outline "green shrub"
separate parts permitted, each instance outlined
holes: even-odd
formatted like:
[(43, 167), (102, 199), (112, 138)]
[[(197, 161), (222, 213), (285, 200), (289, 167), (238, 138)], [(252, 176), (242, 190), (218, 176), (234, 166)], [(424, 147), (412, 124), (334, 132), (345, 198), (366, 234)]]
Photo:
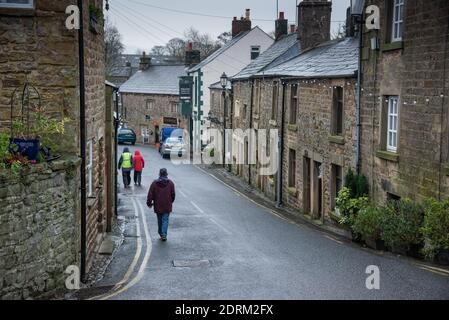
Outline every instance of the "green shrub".
[(9, 151), (10, 142), (10, 138), (8, 134), (2, 133), (0, 133), (0, 168), (4, 169), (6, 166), (7, 161), (10, 159), (11, 155)]
[(376, 240), (380, 238), (382, 230), (382, 224), (383, 218), (382, 216), (383, 212), (380, 208), (370, 205), (361, 209), (355, 218), (352, 228), (354, 232), (361, 235), (364, 239), (368, 239), (368, 238)]
[(345, 225), (352, 226), (355, 218), (360, 210), (367, 207), (369, 204), (369, 200), (367, 197), (353, 198), (351, 191), (348, 187), (343, 187), (340, 191), (336, 200), (336, 205), (340, 213), (341, 218), (340, 223)]
[(405, 200), (389, 201), (387, 205), (380, 208), (382, 217), (382, 233), (381, 237), (385, 242), (388, 247), (392, 248), (392, 247), (409, 249), (411, 245), (417, 245), (422, 243), (423, 239), (421, 229), (423, 225), (424, 215), (424, 207), (422, 204), (416, 203), (406, 198)]
[(438, 251), (444, 249), (449, 249), (449, 201), (439, 202), (434, 199), (427, 199), (424, 203), (425, 207), (424, 224), (421, 230), (425, 239), (427, 240), (427, 245), (424, 251), (426, 256), (429, 258), (433, 258)]
[(349, 189), (351, 193), (351, 197), (354, 198), (366, 197), (369, 193), (369, 188), (367, 180), (365, 176), (363, 175), (355, 175), (352, 170), (353, 169), (349, 169), (347, 174), (345, 177), (345, 186)]

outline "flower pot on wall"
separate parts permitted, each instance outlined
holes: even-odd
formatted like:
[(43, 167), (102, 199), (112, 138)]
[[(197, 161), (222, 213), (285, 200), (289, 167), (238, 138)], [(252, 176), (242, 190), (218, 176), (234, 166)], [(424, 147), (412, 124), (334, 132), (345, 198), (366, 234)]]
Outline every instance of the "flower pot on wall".
[(22, 156), (26, 157), (29, 161), (36, 161), (39, 153), (40, 145), (39, 140), (37, 139), (29, 139), (13, 138), (10, 143), (17, 146), (17, 152), (19, 152)]

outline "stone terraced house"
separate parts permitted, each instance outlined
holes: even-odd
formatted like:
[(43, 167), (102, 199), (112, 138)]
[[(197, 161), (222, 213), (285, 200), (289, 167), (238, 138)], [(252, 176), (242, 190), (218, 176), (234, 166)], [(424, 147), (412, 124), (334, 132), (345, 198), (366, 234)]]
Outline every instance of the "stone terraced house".
[[(110, 229), (113, 218), (106, 208), (108, 200), (106, 184), (111, 182), (107, 178), (106, 165), (115, 166), (111, 150), (105, 146), (112, 143), (111, 128), (106, 128), (107, 118), (105, 104), (104, 45), (101, 23), (93, 24), (90, 18), (89, 6), (98, 8), (97, 12), (103, 9), (103, 0), (83, 0), (84, 54), (84, 87), (80, 86), (79, 42), (78, 31), (66, 29), (66, 8), (70, 5), (78, 5), (76, 0), (47, 1), (41, 0), (12, 0), (0, 2), (0, 130), (9, 132), (11, 122), (10, 103), (14, 90), (23, 87), (27, 81), (35, 87), (48, 114), (58, 118), (67, 117), (71, 120), (66, 126), (66, 132), (60, 142), (62, 157), (57, 161), (33, 165), (29, 171), (24, 171), (19, 180), (4, 170), (0, 172), (0, 297), (16, 299), (49, 296), (65, 288), (66, 268), (71, 265), (79, 266), (82, 274), (88, 271), (106, 233)], [(80, 113), (80, 94), (85, 93), (86, 185), (81, 186)], [(85, 189), (86, 202), (81, 201)]]
[(185, 66), (180, 64), (168, 65), (152, 65), (152, 58), (144, 54), (141, 58), (140, 70), (133, 75), (130, 79), (120, 86), (120, 90), (122, 105), (122, 119), (126, 127), (132, 128), (136, 133), (138, 143), (156, 144), (160, 142), (160, 133), (163, 127), (178, 127), (187, 129), (187, 120), (182, 115), (179, 101), (179, 81), (181, 76), (186, 76)]
[(449, 2), (445, 0), (426, 1), (408, 0), (366, 0), (364, 6), (377, 5), (380, 9), (380, 30), (364, 30), (362, 57), (362, 105), (361, 109), (362, 129), (362, 171), (367, 176), (371, 186), (371, 196), (378, 201), (408, 197), (419, 200), (425, 197), (434, 197), (441, 200), (449, 198), (449, 68)]
[(358, 63), (358, 40), (350, 37), (343, 39), (330, 41), (331, 3), (326, 1), (309, 1), (305, 0), (298, 5), (299, 24), (297, 34), (284, 36), (262, 55), (232, 79), (234, 103), (232, 128), (253, 129), (278, 129), (281, 150), (271, 149), (277, 151), (281, 165), (277, 173), (270, 175), (261, 175), (260, 170), (262, 166), (259, 162), (260, 153), (256, 152), (254, 164), (248, 164), (248, 156), (251, 143), (247, 137), (233, 143), (233, 154), (235, 158), (245, 158), (245, 165), (233, 165), (233, 172), (241, 176), (251, 185), (262, 191), (266, 196), (302, 213), (309, 214), (311, 218), (322, 221), (329, 220), (330, 214), (335, 205), (335, 198), (343, 183), (343, 177), (349, 168), (355, 169), (356, 111), (355, 99)]

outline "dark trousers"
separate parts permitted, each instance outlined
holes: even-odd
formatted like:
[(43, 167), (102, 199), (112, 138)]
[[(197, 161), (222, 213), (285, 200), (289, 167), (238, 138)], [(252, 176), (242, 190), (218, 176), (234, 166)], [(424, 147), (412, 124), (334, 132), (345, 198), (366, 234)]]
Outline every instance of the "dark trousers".
[(126, 187), (130, 185), (131, 181), (131, 171), (129, 170), (122, 170), (122, 174), (124, 186)]
[(142, 171), (134, 171), (134, 183), (139, 185), (139, 186), (141, 185)]

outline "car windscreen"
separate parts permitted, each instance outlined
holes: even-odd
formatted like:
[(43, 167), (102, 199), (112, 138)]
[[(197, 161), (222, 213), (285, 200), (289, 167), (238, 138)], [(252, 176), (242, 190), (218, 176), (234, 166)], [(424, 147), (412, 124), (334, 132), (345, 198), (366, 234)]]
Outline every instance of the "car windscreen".
[(131, 134), (132, 136), (133, 132), (131, 130), (127, 129), (123, 129), (118, 133), (123, 134)]

